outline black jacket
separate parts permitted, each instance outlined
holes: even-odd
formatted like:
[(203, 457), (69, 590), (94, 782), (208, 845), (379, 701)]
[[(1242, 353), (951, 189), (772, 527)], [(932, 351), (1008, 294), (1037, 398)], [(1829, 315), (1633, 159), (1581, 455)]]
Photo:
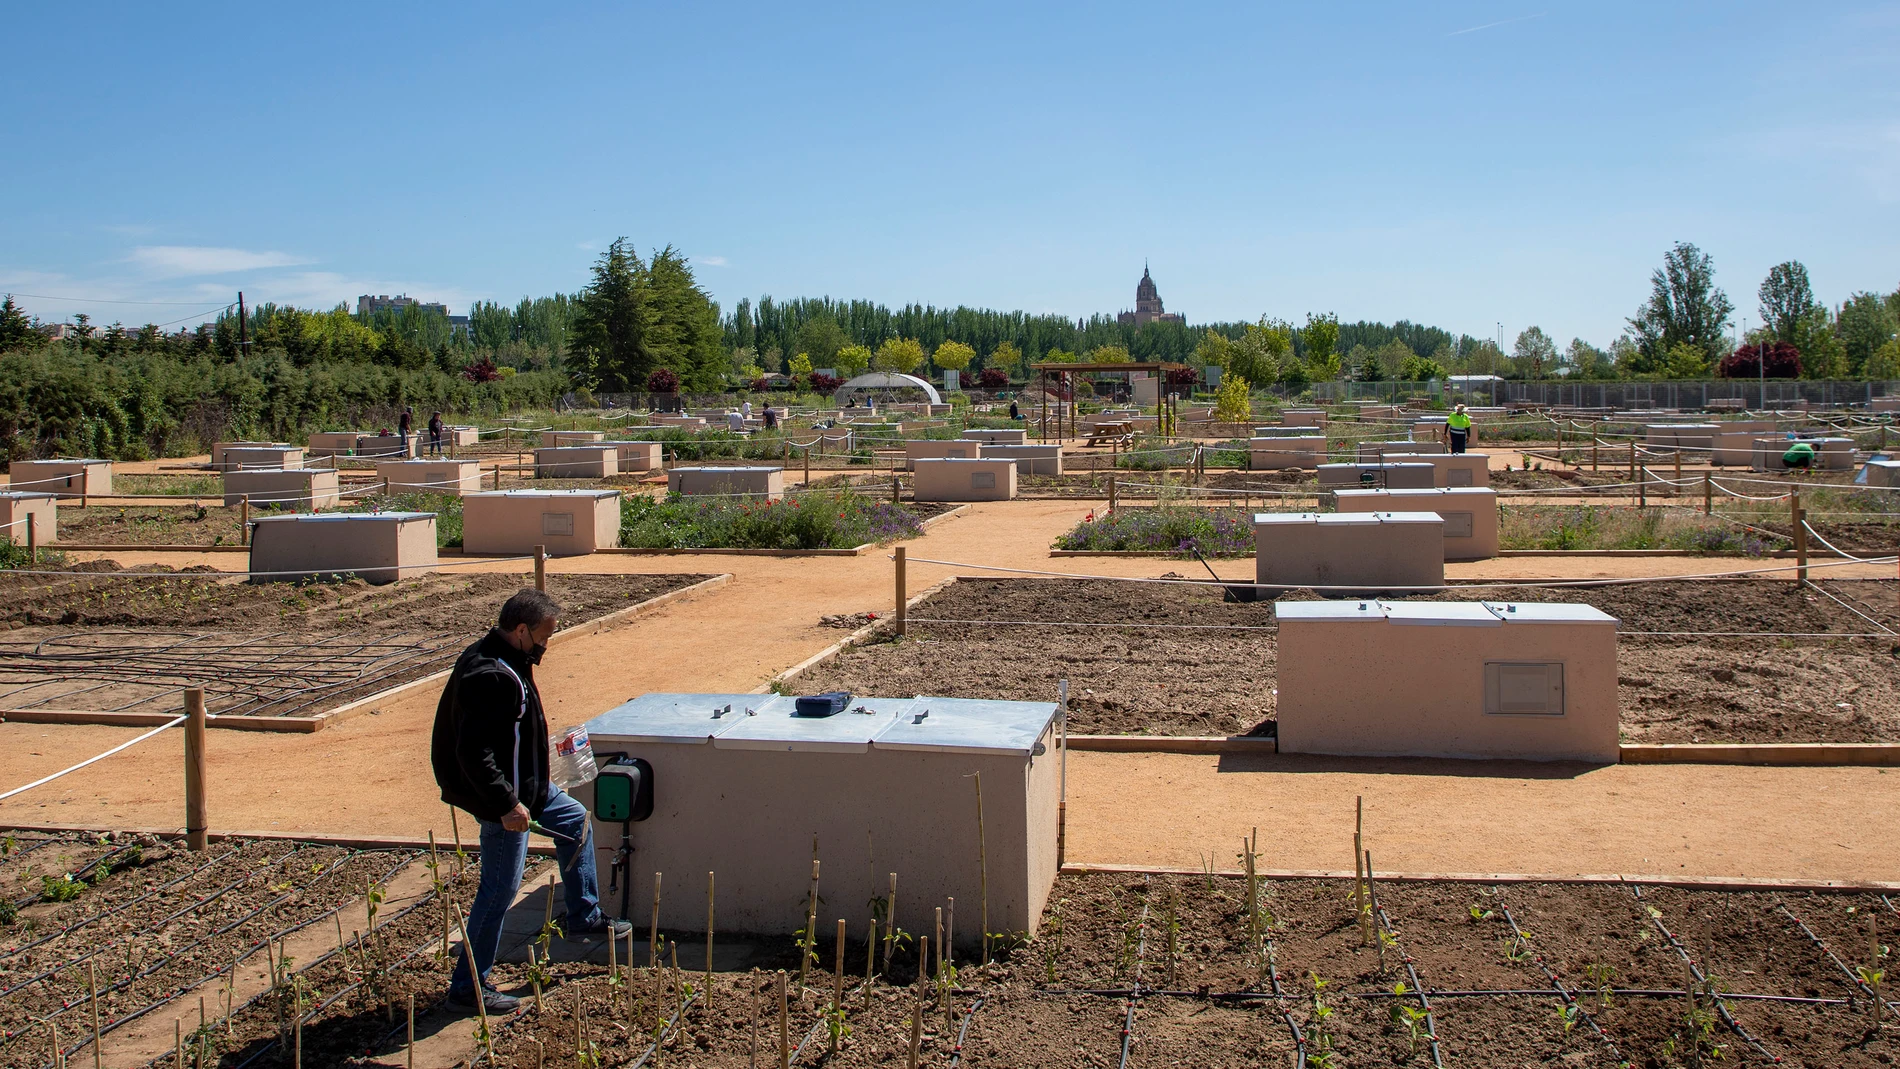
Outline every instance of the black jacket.
[(431, 761), (443, 800), (483, 820), (497, 821), (520, 801), (538, 818), (545, 804), (550, 777), (547, 724), (527, 656), (510, 644), (498, 628), (461, 653), (442, 694), (433, 728)]

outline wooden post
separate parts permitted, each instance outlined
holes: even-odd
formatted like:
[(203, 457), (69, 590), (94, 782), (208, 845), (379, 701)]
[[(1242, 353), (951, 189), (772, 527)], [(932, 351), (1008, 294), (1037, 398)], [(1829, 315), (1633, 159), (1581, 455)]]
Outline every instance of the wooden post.
[(26, 517), (26, 542), (28, 554), (28, 564), (32, 565), (37, 563), (37, 518), (36, 514), (29, 512)]
[(102, 1069), (102, 1053), (100, 1048), (101, 1036), (101, 1023), (97, 989), (95, 963), (89, 958), (87, 966), (88, 1000), (90, 1007), (92, 1023), (92, 1050), (94, 1069)]
[(249, 494), (241, 496), (240, 507), (241, 534), (241, 544), (250, 545), (250, 507)]
[(704, 988), (707, 1006), (710, 1007), (712, 995), (713, 950), (715, 911), (715, 871), (708, 871), (707, 905), (706, 962)]
[(1637, 477), (1637, 447), (1635, 441), (1632, 439), (1629, 444), (1628, 456), (1629, 458), (1629, 477), (1632, 482), (1636, 481)]
[(1671, 488), (1670, 497), (1677, 497), (1681, 495), (1682, 465), (1681, 449), (1679, 445), (1673, 453), (1674, 463), (1674, 482)]
[[(834, 987), (831, 1011), (835, 1016), (841, 1011), (844, 982), (844, 971), (847, 924), (846, 919), (840, 918), (837, 923), (834, 975)], [(832, 1055), (836, 1053), (839, 1030), (835, 1028), (830, 1030), (831, 1038), (829, 1050)]]
[(1641, 467), (1641, 473), (1637, 481), (1637, 491), (1639, 499), (1639, 508), (1647, 508), (1647, 484), (1649, 473), (1646, 465)]
[(786, 974), (781, 970), (777, 975), (778, 1017), (778, 1064), (781, 1069), (790, 1069), (791, 1059), (791, 1050), (789, 1042), (789, 1026), (788, 1022), (789, 1012), (787, 982)]
[(1593, 438), (1591, 448), (1591, 471), (1595, 472), (1599, 470), (1599, 443)]
[(1805, 520), (1805, 510), (1801, 507), (1799, 494), (1796, 490), (1791, 496), (1791, 525), (1797, 562), (1796, 579), (1797, 583), (1805, 583), (1808, 578), (1808, 541)]
[[(649, 968), (657, 969), (659, 965), (657, 932), (662, 882), (662, 873), (656, 871), (654, 875), (654, 883), (650, 918), (649, 945)], [(550, 911), (553, 892), (553, 882), (551, 877), (549, 889)]]
[(1704, 516), (1712, 516), (1712, 472), (1704, 472)]
[(807, 446), (804, 451), (804, 484), (808, 489), (811, 482), (811, 466), (812, 446)]
[(1560, 464), (1564, 463), (1563, 425), (1559, 422), (1556, 429), (1556, 443), (1557, 459)]
[(545, 545), (535, 545), (534, 550), (534, 584), (537, 591), (546, 592), (546, 560), (547, 554)]
[(414, 1069), (415, 1063), (415, 998), (413, 992), (407, 996), (407, 1041), (406, 1045), (407, 1055), (406, 1061), (407, 1069)]
[(1353, 899), (1356, 915), (1356, 922), (1359, 928), (1363, 944), (1370, 942), (1370, 931), (1367, 924), (1365, 894), (1363, 875), (1363, 796), (1356, 799), (1356, 818), (1354, 840), (1355, 872), (1355, 882), (1353, 890)]
[(907, 623), (907, 560), (905, 547), (900, 546), (895, 549), (894, 559), (895, 563), (895, 626), (897, 636), (906, 635)]
[(193, 851), (203, 851), (207, 844), (206, 770), (205, 761), (206, 715), (203, 689), (192, 688), (185, 691), (186, 720), (185, 729), (186, 830), (188, 848)]
[(1117, 503), (1117, 493), (1116, 474), (1112, 469), (1109, 474), (1108, 485), (1108, 512), (1112, 513), (1116, 509)]

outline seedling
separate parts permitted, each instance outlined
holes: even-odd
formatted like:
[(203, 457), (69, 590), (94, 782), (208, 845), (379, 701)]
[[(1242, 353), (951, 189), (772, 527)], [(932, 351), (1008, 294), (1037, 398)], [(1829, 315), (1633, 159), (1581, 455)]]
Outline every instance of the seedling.
[(1471, 923), (1479, 923), (1495, 919), (1495, 911), (1481, 908), (1479, 904), (1474, 903), (1468, 907), (1468, 918)]
[(58, 876), (42, 876), (41, 901), (53, 903), (70, 901), (80, 896), (87, 888), (85, 882), (75, 879), (69, 872)]
[(1165, 937), (1165, 973), (1164, 986), (1170, 990), (1176, 987), (1177, 948), (1180, 925), (1178, 915), (1178, 892), (1173, 882), (1169, 881), (1166, 885), (1166, 894), (1163, 913), (1163, 922)]
[(1612, 983), (1616, 969), (1605, 964), (1592, 964), (1585, 967), (1585, 976), (1589, 981), (1596, 998), (1599, 1012), (1607, 1009), (1611, 1003)]
[(1324, 1001), (1323, 992), (1328, 983), (1312, 972), (1308, 972), (1312, 986), (1307, 1057), (1307, 1064), (1319, 1069), (1334, 1069), (1338, 1064), (1332, 1035), (1327, 1023), (1335, 1011)]
[(1051, 907), (1047, 926), (1048, 933), (1043, 945), (1043, 952), (1046, 978), (1048, 983), (1054, 985), (1057, 976), (1056, 967), (1063, 950), (1063, 927), (1061, 909), (1066, 899), (1058, 899)]
[(1534, 955), (1528, 939), (1528, 934), (1515, 931), (1509, 937), (1500, 940), (1503, 955), (1506, 960), (1513, 963), (1520, 963), (1528, 960)]
[(1392, 990), (1396, 1000), (1390, 1008), (1389, 1015), (1393, 1024), (1407, 1029), (1410, 1052), (1416, 1054), (1428, 1014), (1424, 1009), (1404, 1004), (1403, 999), (1410, 993), (1405, 983), (1401, 981), (1395, 984)]
[(1575, 1003), (1571, 1003), (1560, 1008), (1557, 1013), (1562, 1035), (1568, 1039), (1581, 1015), (1581, 1007)]

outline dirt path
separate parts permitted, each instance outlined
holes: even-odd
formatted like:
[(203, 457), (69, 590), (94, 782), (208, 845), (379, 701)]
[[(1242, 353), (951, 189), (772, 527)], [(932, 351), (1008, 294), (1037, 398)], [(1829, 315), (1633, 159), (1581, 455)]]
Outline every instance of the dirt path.
[[(1070, 811), (1075, 858), (1128, 862), (1159, 858), (1192, 867), (1197, 849), (1231, 853), (1228, 842), (1242, 826), (1261, 821), (1285, 847), (1276, 868), (1341, 868), (1344, 819), (1354, 792), (1414, 815), (1416, 844), (1381, 860), (1382, 867), (1470, 871), (1658, 871), (1642, 858), (1673, 858), (1678, 874), (1893, 877), (1900, 830), (1892, 820), (1841, 821), (1835, 816), (1891, 794), (1892, 775), (1875, 770), (1614, 768), (1576, 779), (1472, 777), (1453, 767), (1432, 774), (1344, 773), (1214, 775), (1205, 759), (1076, 754)], [(646, 690), (747, 691), (842, 636), (817, 624), (823, 614), (889, 610), (894, 598), (891, 565), (882, 551), (858, 557), (598, 556), (551, 561), (554, 572), (732, 572), (734, 582), (618, 628), (557, 647), (540, 674), (554, 725), (573, 725)], [(437, 695), (426, 689), (307, 737), (214, 731), (210, 748), (211, 819), (217, 829), (417, 836), (450, 830), (428, 768), (428, 740)], [(172, 828), (182, 823), (181, 738), (171, 734), (0, 805), (0, 822)], [(1148, 577), (1198, 570), (1194, 563), (1159, 559), (1049, 558), (1048, 543), (1101, 502), (1029, 501), (976, 507), (908, 545), (912, 557), (1065, 573)], [(0, 788), (24, 783), (133, 737), (113, 728), (0, 724)], [(1734, 571), (1761, 564), (1676, 558), (1517, 558), (1450, 567), (1461, 578), (1607, 578)], [(230, 565), (228, 554), (113, 553), (122, 563)], [(912, 592), (970, 568), (916, 562), (909, 567)], [(451, 568), (523, 573), (520, 564), (450, 559)], [(1130, 792), (1161, 818), (1128, 827)], [(1694, 835), (1682, 857), (1661, 852), (1659, 835)], [(1890, 578), (1889, 566), (1852, 566), (1826, 574)], [(1252, 561), (1217, 562), (1223, 578), (1250, 578)]]

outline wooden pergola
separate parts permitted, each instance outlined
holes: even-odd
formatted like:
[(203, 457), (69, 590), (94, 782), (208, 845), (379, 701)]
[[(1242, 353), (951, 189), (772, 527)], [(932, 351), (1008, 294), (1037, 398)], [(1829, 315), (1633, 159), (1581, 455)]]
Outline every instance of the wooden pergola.
[[(1158, 412), (1165, 407), (1164, 393), (1161, 387), (1165, 386), (1166, 372), (1176, 370), (1193, 370), (1190, 365), (1174, 362), (1039, 362), (1030, 365), (1038, 374), (1038, 384), (1041, 402), (1039, 438), (1047, 440), (1048, 377), (1051, 371), (1063, 373), (1079, 372), (1110, 373), (1145, 372), (1154, 373), (1158, 381), (1157, 392)], [(1071, 418), (1071, 433), (1077, 428), (1076, 400), (1072, 393), (1069, 403)]]

